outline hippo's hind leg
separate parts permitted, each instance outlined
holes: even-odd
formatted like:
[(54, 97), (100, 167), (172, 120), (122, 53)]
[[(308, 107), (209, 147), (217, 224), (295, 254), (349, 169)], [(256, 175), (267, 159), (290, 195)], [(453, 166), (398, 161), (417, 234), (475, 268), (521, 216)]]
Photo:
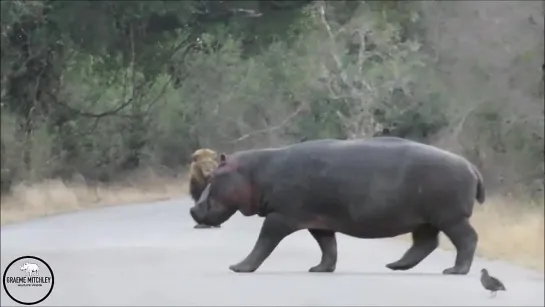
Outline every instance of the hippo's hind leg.
[(470, 224), (468, 219), (464, 217), (464, 219), (441, 229), (454, 245), (456, 249), (457, 253), (454, 267), (448, 268), (443, 271), (443, 274), (460, 275), (466, 275), (470, 270), (476, 249), (478, 240), (478, 236), (475, 230)]
[(413, 244), (402, 257), (402, 258), (397, 261), (386, 265), (386, 267), (392, 270), (407, 270), (412, 268), (418, 264), (436, 249), (439, 243), (438, 237), (439, 229), (430, 224), (424, 224), (415, 229), (412, 233)]
[(298, 230), (294, 223), (282, 215), (275, 213), (267, 215), (263, 224), (259, 235), (257, 241), (249, 255), (243, 260), (237, 264), (229, 266), (229, 269), (235, 272), (254, 272), (270, 255), (278, 245), (285, 237)]
[(337, 256), (337, 244), (335, 234), (335, 232), (328, 230), (312, 229), (308, 230), (317, 242), (319, 246), (322, 253), (321, 260), (319, 264), (311, 268), (310, 268), (309, 272), (334, 272), (336, 268)]

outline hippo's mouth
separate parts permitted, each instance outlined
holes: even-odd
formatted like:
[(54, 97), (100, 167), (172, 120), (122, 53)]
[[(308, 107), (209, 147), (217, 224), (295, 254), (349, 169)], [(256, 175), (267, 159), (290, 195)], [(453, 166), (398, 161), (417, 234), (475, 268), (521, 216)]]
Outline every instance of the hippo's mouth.
[(212, 206), (207, 202), (205, 203), (200, 203), (190, 209), (190, 214), (194, 221), (198, 224), (210, 226), (220, 226), (224, 222), (230, 218), (237, 210), (230, 210), (220, 204), (216, 204)]
[(198, 212), (199, 211), (198, 208), (194, 207), (193, 206), (190, 210), (190, 214), (193, 220), (198, 224), (203, 224), (203, 219)]
[(199, 224), (211, 226), (219, 226), (230, 218), (237, 210), (235, 207), (229, 207), (222, 203), (217, 201), (209, 196), (210, 190), (210, 183), (205, 189), (202, 194), (195, 206), (190, 209), (190, 214), (195, 222)]
[[(203, 191), (199, 199), (196, 203), (190, 210), (190, 214), (194, 221), (198, 224), (203, 224), (207, 225), (206, 221), (207, 219), (208, 212), (210, 207), (209, 200), (210, 185), (209, 183)], [(213, 225), (208, 225), (211, 226)]]

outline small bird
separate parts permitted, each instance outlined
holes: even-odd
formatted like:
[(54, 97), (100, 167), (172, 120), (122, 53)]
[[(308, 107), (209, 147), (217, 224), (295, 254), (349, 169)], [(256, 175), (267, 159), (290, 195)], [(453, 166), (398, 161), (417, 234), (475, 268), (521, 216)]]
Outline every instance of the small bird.
[(481, 270), (481, 283), (485, 289), (491, 291), (491, 297), (495, 297), (497, 295), (496, 291), (506, 291), (506, 289), (502, 282), (498, 279), (494, 277), (489, 275), (488, 270), (484, 268), (482, 269)]

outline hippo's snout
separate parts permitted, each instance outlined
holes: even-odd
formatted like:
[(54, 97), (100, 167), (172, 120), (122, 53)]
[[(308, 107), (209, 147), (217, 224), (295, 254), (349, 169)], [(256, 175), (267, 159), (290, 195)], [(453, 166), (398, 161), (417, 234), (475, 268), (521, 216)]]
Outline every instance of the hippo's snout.
[(193, 206), (195, 207), (190, 208), (190, 214), (193, 219), (196, 223), (202, 223), (203, 219), (204, 219), (197, 206)]

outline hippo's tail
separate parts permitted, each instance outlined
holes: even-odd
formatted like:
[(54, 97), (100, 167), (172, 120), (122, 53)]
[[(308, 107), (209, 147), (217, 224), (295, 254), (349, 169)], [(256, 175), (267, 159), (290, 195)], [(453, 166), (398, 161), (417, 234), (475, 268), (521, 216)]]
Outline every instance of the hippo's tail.
[(473, 172), (477, 178), (478, 181), (477, 184), (476, 200), (481, 204), (483, 204), (485, 200), (485, 190), (482, 176), (480, 172), (475, 165), (471, 164), (471, 169), (472, 167)]

